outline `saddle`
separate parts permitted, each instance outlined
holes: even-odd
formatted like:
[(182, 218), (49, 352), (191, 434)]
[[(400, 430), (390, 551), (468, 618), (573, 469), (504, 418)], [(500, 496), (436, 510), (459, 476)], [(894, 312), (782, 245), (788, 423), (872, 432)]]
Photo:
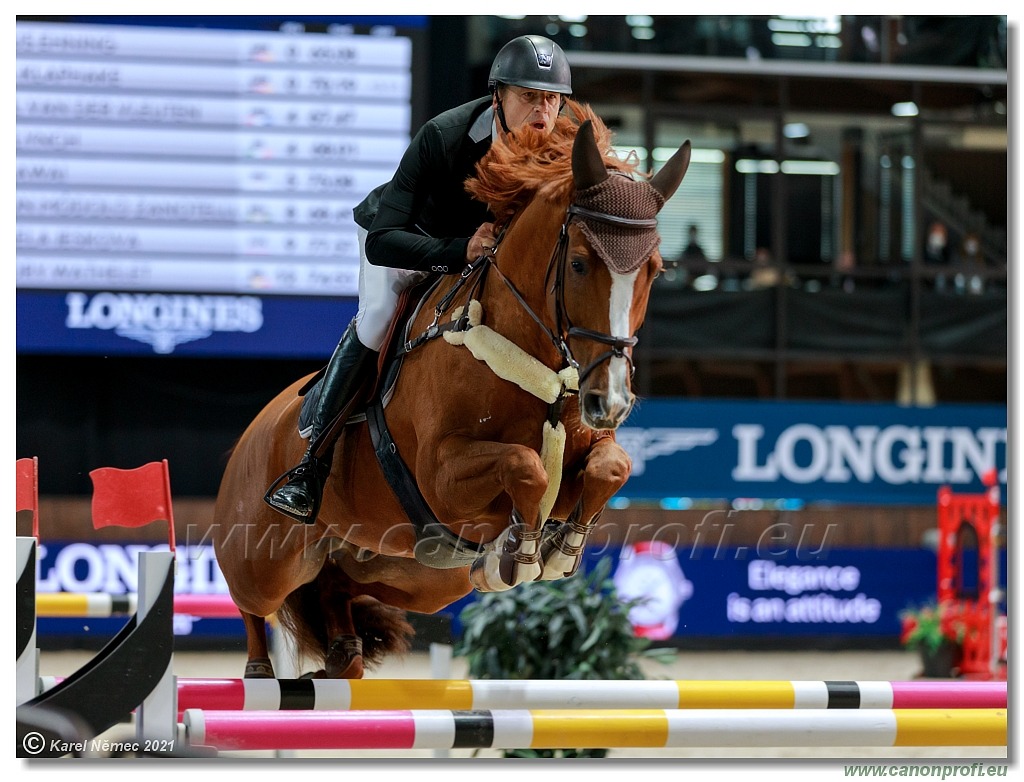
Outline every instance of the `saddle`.
[[(405, 355), (410, 349), (409, 336), (412, 324), (427, 298), (444, 278), (435, 275), (403, 290), (381, 349), (375, 378), (368, 377), (351, 401), (325, 429), (319, 439), (325, 451), (334, 442), (343, 426), (366, 422), (383, 475), (416, 530), (417, 542), (414, 548), (414, 556), (421, 564), (437, 569), (451, 569), (471, 565), (483, 552), (484, 546), (463, 539), (439, 522), (420, 492), (412, 473), (402, 459), (385, 421), (383, 412), (393, 393)], [(326, 367), (307, 382), (298, 392), (305, 397), (299, 419), (299, 427), (307, 426)]]
[[(405, 289), (400, 293), (396, 309), (388, 329), (378, 357), (376, 375), (363, 377), (361, 387), (352, 400), (328, 425), (320, 439), (333, 442), (340, 433), (341, 426), (365, 421), (365, 401), (378, 395), (389, 399), (396, 380), (401, 361), (401, 354), (398, 349), (400, 336), (408, 332), (409, 326), (421, 307), (424, 300), (442, 278), (438, 276), (427, 278)], [(309, 426), (327, 368), (326, 364), (299, 389), (298, 395), (303, 397), (298, 426), (300, 432)]]

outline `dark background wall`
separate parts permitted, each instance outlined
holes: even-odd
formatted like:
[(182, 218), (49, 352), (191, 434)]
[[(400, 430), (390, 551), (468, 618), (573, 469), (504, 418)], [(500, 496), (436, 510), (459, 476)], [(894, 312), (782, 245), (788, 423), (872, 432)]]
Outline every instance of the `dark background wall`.
[[(87, 471), (100, 466), (134, 467), (156, 459), (169, 459), (175, 497), (214, 497), (226, 455), (249, 421), (278, 391), (300, 377), (318, 369), (327, 356), (314, 360), (271, 360), (41, 356), (20, 354), (16, 360), (16, 456), (40, 458), (40, 492), (47, 496), (88, 496), (92, 490)], [(771, 343), (764, 348), (761, 368), (751, 356), (737, 355), (732, 342), (726, 356), (708, 354), (710, 367), (696, 361), (708, 350), (709, 338), (679, 354), (666, 355), (659, 366), (667, 381), (638, 361), (648, 394), (707, 396), (772, 396)], [(425, 50), (416, 66), (426, 69), (426, 94), (415, 101), (414, 127), (440, 111), (485, 93), (487, 66), (471, 58), (469, 26), (464, 16), (432, 16)], [(1005, 154), (949, 152), (934, 153), (926, 162), (987, 211), (994, 221), (1005, 217), (1006, 187)], [(936, 382), (942, 387), (942, 372), (951, 373), (947, 386), (955, 401), (1005, 401), (1005, 350), (991, 373), (986, 365), (939, 365)], [(788, 395), (795, 398), (836, 398), (841, 390), (820, 381), (812, 384), (801, 375), (790, 382)], [(664, 325), (672, 332), (664, 340), (644, 342), (663, 351), (675, 350), (683, 325), (676, 307)], [(861, 384), (880, 388), (891, 401), (890, 375), (894, 378), (903, 356), (883, 356), (890, 365), (885, 382)], [(849, 364), (847, 375), (867, 376), (871, 366), (855, 362), (856, 356), (835, 356)], [(345, 325), (337, 323), (309, 323), (309, 329), (330, 329), (333, 338)], [(744, 373), (754, 372), (754, 381), (737, 380), (734, 368), (739, 365)], [(772, 318), (755, 336), (771, 338)], [(692, 300), (684, 310), (692, 317), (698, 313)], [(751, 333), (749, 329), (717, 332), (723, 334)], [(987, 396), (970, 391), (983, 385)], [(967, 353), (977, 355), (976, 339)], [(721, 376), (727, 379), (716, 386), (712, 381)], [(604, 95), (580, 96), (595, 101)], [(749, 311), (742, 320), (750, 325)]]
[(89, 495), (93, 489), (87, 471), (102, 466), (129, 468), (166, 457), (170, 462), (173, 492), (185, 495), (215, 495), (227, 453), (252, 418), (278, 392), (299, 377), (317, 369), (317, 362), (157, 358), (49, 357), (19, 356), (17, 362), (17, 457), (39, 456), (41, 494)]
[(987, 151), (956, 149), (932, 149), (925, 152), (924, 165), (936, 176), (949, 182), (957, 192), (965, 196), (976, 208), (980, 209), (994, 225), (1007, 225), (1007, 170), (1009, 159), (1007, 154)]

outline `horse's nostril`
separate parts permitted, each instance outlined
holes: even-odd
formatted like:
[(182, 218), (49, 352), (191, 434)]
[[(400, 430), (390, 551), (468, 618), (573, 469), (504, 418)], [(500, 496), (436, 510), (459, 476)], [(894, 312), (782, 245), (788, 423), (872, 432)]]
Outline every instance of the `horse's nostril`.
[(617, 401), (597, 392), (588, 392), (581, 395), (581, 408), (585, 417), (591, 424), (604, 428), (614, 428), (627, 418), (631, 411), (635, 398), (631, 395), (625, 400)]
[(593, 419), (599, 419), (604, 417), (604, 410), (603, 397), (599, 394), (591, 392), (583, 395), (583, 404), (584, 410), (588, 416)]

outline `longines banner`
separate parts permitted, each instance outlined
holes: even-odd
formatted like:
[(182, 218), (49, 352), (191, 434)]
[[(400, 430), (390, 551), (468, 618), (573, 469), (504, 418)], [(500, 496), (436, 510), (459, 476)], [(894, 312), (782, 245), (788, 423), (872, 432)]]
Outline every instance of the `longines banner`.
[(90, 291), (65, 292), (17, 292), (16, 311), (17, 348), (18, 352), (129, 356), (171, 355), (193, 357), (214, 357), (231, 356), (285, 358), (329, 356), (337, 338), (334, 327), (309, 330), (309, 322), (335, 324), (341, 330), (356, 312), (356, 299), (324, 298), (297, 298), (248, 295)]
[[(167, 545), (70, 542), (42, 542), (37, 553), (37, 593), (69, 592), (79, 594), (107, 594), (116, 596), (138, 592), (138, 564), (140, 552), (147, 551), (167, 550)], [(216, 561), (212, 546), (207, 544), (191, 545), (186, 544), (177, 546), (175, 577), (175, 593), (201, 595), (227, 594), (227, 585)], [(101, 645), (115, 635), (127, 621), (125, 616), (103, 617), (39, 617), (37, 625), (44, 644), (50, 636), (64, 639), (79, 638), (92, 639), (92, 645)], [(202, 639), (240, 639), (245, 634), (241, 618), (202, 618), (175, 613), (173, 624), (175, 636)]]
[(662, 500), (666, 498), (724, 499), (753, 498), (869, 504), (934, 505), (938, 488), (948, 484), (957, 492), (983, 492), (982, 475), (995, 467), (1001, 485), (1006, 483), (1007, 410), (1001, 405), (942, 405), (929, 408), (912, 408), (891, 404), (857, 403), (720, 402), (647, 400), (639, 403), (616, 437), (633, 458), (633, 473), (619, 497), (640, 500)]
[[(749, 642), (767, 638), (784, 645), (788, 638), (840, 646), (866, 640), (895, 645), (901, 630), (900, 610), (923, 604), (935, 594), (936, 553), (923, 548), (879, 549), (847, 549), (824, 547), (809, 554), (796, 549), (757, 552), (748, 548), (718, 547), (678, 547), (654, 539), (620, 547), (588, 547), (582, 567), (589, 572), (603, 557), (613, 559), (612, 577), (619, 599), (635, 602), (628, 615), (637, 635), (657, 640), (703, 641), (717, 639)], [(454, 616), (453, 632), (461, 633), (458, 614), (477, 597), (473, 593), (445, 610)]]
[[(620, 599), (637, 601), (629, 616), (638, 634), (657, 640), (673, 638), (828, 638), (835, 641), (866, 637), (895, 641), (900, 631), (899, 611), (935, 595), (936, 554), (926, 549), (836, 549), (822, 545), (812, 550), (767, 548), (763, 550), (715, 546), (678, 547), (653, 539), (620, 547), (602, 546), (587, 549), (582, 569), (590, 570), (603, 558), (613, 559), (612, 577)], [(115, 595), (137, 592), (137, 564), (140, 551), (166, 550), (166, 545), (65, 542), (41, 544), (36, 586), (39, 592), (105, 593)], [(203, 543), (178, 546), (175, 592), (200, 595), (227, 593), (227, 586), (210, 545)], [(101, 646), (125, 624), (125, 616), (108, 618), (39, 618), (38, 627), (44, 644), (51, 639), (89, 639)], [(173, 627), (178, 640), (212, 645), (243, 638), (241, 619), (206, 619), (176, 614)], [(460, 611), (478, 597), (473, 593), (446, 608), (456, 637), (461, 633)], [(1004, 559), (999, 572), (1006, 572)]]

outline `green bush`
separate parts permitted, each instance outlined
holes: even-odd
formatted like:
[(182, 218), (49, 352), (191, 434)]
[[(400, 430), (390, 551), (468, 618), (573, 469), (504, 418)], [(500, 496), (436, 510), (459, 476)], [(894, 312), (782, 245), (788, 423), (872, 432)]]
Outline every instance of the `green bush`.
[[(666, 649), (649, 649), (650, 640), (636, 636), (628, 619), (628, 611), (642, 600), (621, 601), (609, 576), (612, 560), (607, 557), (599, 561), (591, 572), (556, 581), (528, 583), (505, 592), (484, 594), (460, 612), (463, 633), (455, 648), (455, 653), (467, 659), (469, 677), (483, 679), (631, 680), (645, 679), (639, 663), (642, 658), (652, 658), (664, 663), (674, 658), (675, 651)], [(505, 757), (605, 757), (607, 749), (580, 748), (551, 750), (517, 749), (504, 751)]]

